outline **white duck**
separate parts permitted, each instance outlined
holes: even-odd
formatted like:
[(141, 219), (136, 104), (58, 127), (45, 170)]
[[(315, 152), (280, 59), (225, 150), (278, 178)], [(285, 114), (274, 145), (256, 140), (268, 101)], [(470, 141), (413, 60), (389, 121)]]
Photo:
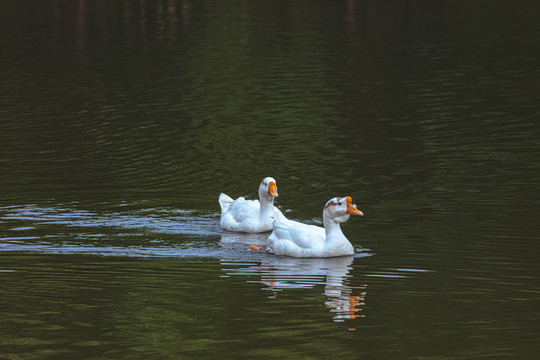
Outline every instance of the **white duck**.
[(219, 197), (219, 202), (221, 209), (221, 215), (220, 226), (225, 230), (253, 233), (258, 233), (272, 230), (272, 223), (276, 217), (282, 220), (286, 219), (279, 209), (274, 206), (274, 198), (278, 196), (276, 181), (273, 177), (267, 177), (261, 181), (259, 188), (259, 200), (246, 200), (243, 196), (235, 200), (223, 193)]
[(354, 254), (354, 249), (352, 245), (344, 235), (341, 230), (340, 223), (347, 221), (351, 215), (362, 215), (364, 214), (353, 205), (351, 197), (337, 197), (328, 201), (325, 206), (323, 212), (323, 218), (324, 228), (312, 225), (303, 224), (296, 221), (276, 219), (273, 224), (273, 230), (268, 239), (268, 247), (270, 251), (277, 255), (285, 255), (297, 257), (328, 257), (350, 255)]

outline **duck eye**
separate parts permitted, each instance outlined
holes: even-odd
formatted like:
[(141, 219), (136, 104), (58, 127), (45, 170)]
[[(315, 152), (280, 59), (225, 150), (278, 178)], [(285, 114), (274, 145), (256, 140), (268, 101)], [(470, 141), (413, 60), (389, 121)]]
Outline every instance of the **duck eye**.
[(341, 206), (343, 204), (340, 202), (338, 202), (338, 205)]

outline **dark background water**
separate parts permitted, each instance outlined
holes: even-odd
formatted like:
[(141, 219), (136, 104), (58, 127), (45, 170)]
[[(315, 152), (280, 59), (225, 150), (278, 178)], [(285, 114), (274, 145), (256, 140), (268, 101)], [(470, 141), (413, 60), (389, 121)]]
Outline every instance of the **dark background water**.
[[(540, 153), (540, 3), (532, 1), (121, 1), (0, 1), (0, 285), (0, 359), (316, 358), (377, 359), (535, 359), (539, 351), (540, 289), (538, 260)], [(366, 216), (349, 220), (342, 228), (359, 253), (354, 258), (301, 260), (249, 253), (248, 244), (265, 242), (264, 236), (237, 236), (219, 229), (218, 193), (254, 198), (261, 178), (275, 176), (280, 194), (276, 204), (291, 218), (317, 224), (325, 201), (337, 195), (350, 195)]]

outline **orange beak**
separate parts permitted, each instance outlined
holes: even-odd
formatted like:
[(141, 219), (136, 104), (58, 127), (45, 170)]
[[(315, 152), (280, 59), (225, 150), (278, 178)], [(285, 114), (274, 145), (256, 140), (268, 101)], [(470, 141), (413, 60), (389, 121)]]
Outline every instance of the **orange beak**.
[(270, 182), (269, 186), (268, 191), (269, 194), (274, 197), (278, 197), (278, 193), (277, 191), (276, 184), (274, 182)]
[(358, 215), (363, 216), (363, 213), (355, 207), (352, 203), (352, 199), (351, 197), (347, 197), (346, 199), (347, 203), (347, 208), (346, 212), (347, 214)]

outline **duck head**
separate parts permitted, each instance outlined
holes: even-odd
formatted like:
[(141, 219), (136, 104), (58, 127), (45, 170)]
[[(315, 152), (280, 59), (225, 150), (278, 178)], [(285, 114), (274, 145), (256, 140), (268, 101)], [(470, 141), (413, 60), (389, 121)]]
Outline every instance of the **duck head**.
[(323, 213), (327, 213), (335, 222), (340, 223), (347, 221), (351, 215), (358, 215), (363, 216), (363, 213), (359, 210), (356, 207), (352, 202), (352, 198), (349, 196), (345, 197), (336, 197), (329, 200), (326, 204), (324, 208)]
[(276, 184), (276, 180), (271, 177), (267, 177), (262, 180), (262, 181), (259, 188), (259, 195), (271, 200), (275, 197), (278, 197), (277, 187)]

